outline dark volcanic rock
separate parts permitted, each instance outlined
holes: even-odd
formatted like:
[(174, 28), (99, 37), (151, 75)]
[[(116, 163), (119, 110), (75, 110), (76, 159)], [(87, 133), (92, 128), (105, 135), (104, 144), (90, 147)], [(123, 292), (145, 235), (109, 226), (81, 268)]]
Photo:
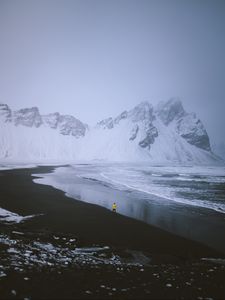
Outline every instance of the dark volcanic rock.
[(155, 139), (158, 135), (158, 132), (156, 127), (155, 127), (151, 124), (149, 124), (149, 128), (146, 131), (146, 137), (142, 140), (139, 142), (139, 145), (143, 148), (149, 147), (148, 148), (150, 149), (151, 144), (153, 144), (155, 140)]
[(153, 112), (153, 107), (150, 103), (146, 102), (141, 102), (141, 103), (128, 112), (124, 111), (114, 119), (110, 118), (105, 119), (98, 123), (97, 122), (97, 127), (101, 127), (104, 129), (111, 129), (118, 125), (121, 121), (126, 120), (131, 121), (131, 128), (129, 140), (131, 142), (135, 140), (141, 131), (142, 140), (138, 142), (142, 148), (146, 148), (150, 149), (150, 145), (154, 143), (155, 138), (159, 135), (156, 127), (152, 123), (155, 119), (154, 110)]
[(177, 98), (171, 98), (170, 100), (165, 103), (160, 103), (157, 108), (156, 113), (157, 111), (157, 114), (164, 124), (167, 125), (173, 121), (175, 119), (177, 120), (182, 117), (186, 114), (182, 105), (182, 102)]
[(201, 121), (197, 118), (195, 114), (185, 112), (181, 101), (177, 98), (173, 98), (166, 102), (167, 103), (162, 103), (158, 105), (156, 112), (159, 117), (163, 123), (167, 126), (172, 122), (176, 122), (175, 127), (177, 128), (177, 132), (189, 143), (199, 148), (209, 151), (211, 151), (209, 139), (208, 135)]
[(12, 112), (8, 105), (4, 104), (0, 104), (0, 116), (3, 121), (7, 122), (13, 120), (14, 125), (20, 125), (28, 127), (39, 127), (44, 124), (53, 129), (59, 129), (59, 132), (64, 135), (72, 135), (76, 137), (80, 137), (84, 136), (88, 126), (80, 121), (74, 117), (70, 115), (61, 115), (57, 112), (46, 115), (41, 116), (37, 107), (27, 108), (22, 109)]
[(105, 129), (108, 128), (106, 129), (111, 129), (115, 126), (114, 125), (112, 117), (108, 117), (110, 118), (107, 118), (97, 123), (98, 128), (99, 126)]
[(57, 128), (60, 116), (61, 115), (57, 112), (53, 113), (43, 116), (43, 119), (44, 123), (45, 123), (50, 127), (54, 129)]
[(61, 134), (66, 135), (72, 135), (76, 137), (81, 137), (85, 135), (86, 130), (86, 126), (80, 121), (74, 117), (69, 115), (60, 115), (59, 120), (58, 127), (59, 129)]
[(131, 132), (131, 137), (128, 139), (132, 141), (133, 140), (136, 138), (139, 130), (139, 127), (136, 123)]
[[(146, 102), (142, 102), (130, 111), (128, 115), (132, 122), (137, 123), (141, 123), (143, 124), (144, 132), (145, 136), (139, 142), (139, 146), (143, 148), (147, 148), (150, 149), (150, 145), (154, 143), (155, 139), (158, 135), (158, 133), (157, 129), (152, 123), (155, 119), (154, 113), (153, 111), (153, 107), (150, 103)], [(139, 127), (136, 123), (136, 125), (132, 130), (130, 139), (131, 141), (135, 139), (136, 138), (139, 131)]]
[(196, 116), (193, 112), (192, 114), (188, 114), (182, 118), (177, 122), (177, 128), (178, 132), (181, 136), (187, 140), (187, 142), (199, 148), (209, 151), (211, 151), (210, 143), (208, 135), (202, 123)]
[(0, 117), (2, 117), (5, 122), (11, 121), (12, 114), (11, 109), (7, 106), (9, 105), (0, 103)]
[(64, 135), (72, 135), (76, 137), (81, 137), (85, 135), (86, 130), (86, 126), (80, 121), (74, 117), (70, 115), (61, 115), (57, 112), (55, 113), (54, 113), (43, 116), (44, 123), (50, 127), (51, 128), (55, 129), (59, 129), (59, 132)]
[(127, 111), (123, 111), (119, 116), (114, 119), (114, 123), (117, 124), (123, 119), (126, 119), (128, 115)]
[(20, 110), (14, 112), (13, 117), (15, 125), (23, 125), (29, 127), (39, 127), (43, 122), (42, 123), (42, 118), (37, 107), (33, 107), (31, 108), (20, 109)]

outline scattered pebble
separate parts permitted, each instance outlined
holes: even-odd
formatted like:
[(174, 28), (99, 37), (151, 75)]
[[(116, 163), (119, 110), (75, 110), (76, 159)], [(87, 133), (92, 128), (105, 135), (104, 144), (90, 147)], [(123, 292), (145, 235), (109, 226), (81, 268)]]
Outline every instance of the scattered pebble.
[[(199, 274), (194, 264), (190, 264), (190, 268), (187, 274), (187, 268), (178, 267), (171, 264), (162, 265), (162, 268), (157, 265), (152, 265), (148, 266), (135, 263), (123, 263), (123, 255), (113, 255), (112, 250), (105, 253), (103, 249), (107, 247), (101, 247), (99, 252), (94, 250), (93, 245), (89, 248), (79, 248), (80, 252), (76, 251), (73, 243), (76, 239), (72, 239), (53, 236), (55, 240), (61, 239), (58, 241), (54, 241), (54, 244), (47, 243), (42, 240), (39, 242), (31, 242), (22, 244), (18, 237), (17, 242), (17, 246), (10, 246), (16, 244), (10, 242), (9, 247), (3, 249), (10, 259), (12, 264), (12, 270), (18, 274), (24, 281), (34, 280), (34, 277), (29, 278), (23, 276), (31, 274), (27, 272), (38, 266), (40, 271), (42, 267), (51, 266), (55, 268), (48, 268), (51, 272), (54, 271), (58, 274), (62, 274), (61, 270), (71, 269), (64, 265), (77, 266), (78, 270), (84, 268), (85, 272), (91, 268), (100, 268), (104, 267), (108, 273), (112, 268), (117, 278), (125, 278), (125, 276), (133, 276), (132, 271), (135, 275), (139, 274), (135, 280), (132, 279), (129, 283), (130, 288), (121, 288), (111, 281), (109, 282), (107, 278), (104, 279), (104, 284), (100, 285), (101, 281), (97, 284), (98, 291), (85, 290), (87, 287), (82, 288), (82, 293), (87, 295), (94, 295), (97, 291), (103, 294), (114, 297), (119, 291), (125, 296), (128, 291), (135, 292), (142, 288), (143, 293), (151, 293), (148, 289), (154, 283), (158, 284), (161, 277), (165, 287), (174, 288), (167, 292), (172, 292), (176, 287), (181, 294), (183, 286), (193, 286), (196, 293), (200, 294), (204, 287), (197, 287), (203, 285), (194, 274)], [(209, 264), (201, 268), (201, 279), (209, 283), (215, 274), (223, 269), (220, 266), (214, 267)], [(6, 267), (5, 261), (3, 266), (0, 265), (0, 277), (9, 276), (9, 271)], [(19, 290), (9, 290), (12, 299), (16, 296), (18, 297)], [(213, 298), (203, 296), (199, 296), (198, 300), (213, 300)], [(149, 276), (147, 283), (143, 283), (143, 275), (147, 273)], [(179, 276), (181, 276), (182, 282), (181, 287), (177, 286), (179, 283)], [(62, 239), (70, 242), (70, 246), (66, 246)], [(170, 283), (166, 283), (164, 280), (170, 280)], [(126, 287), (126, 282), (120, 282)], [(101, 271), (94, 271), (99, 275)], [(23, 300), (30, 300), (26, 296)], [(144, 274), (137, 273), (139, 272), (145, 271)], [(7, 275), (3, 272), (7, 269)], [(14, 289), (18, 289), (14, 283)], [(19, 252), (13, 250), (17, 248)], [(129, 270), (131, 274), (126, 273)], [(148, 273), (150, 269), (152, 273)], [(206, 277), (209, 277), (208, 282)]]
[(16, 295), (18, 293), (14, 290), (11, 290), (11, 294)]
[(7, 274), (2, 271), (0, 271), (0, 278), (3, 277), (7, 276)]
[(12, 233), (20, 235), (24, 235), (24, 233), (16, 231), (12, 231)]

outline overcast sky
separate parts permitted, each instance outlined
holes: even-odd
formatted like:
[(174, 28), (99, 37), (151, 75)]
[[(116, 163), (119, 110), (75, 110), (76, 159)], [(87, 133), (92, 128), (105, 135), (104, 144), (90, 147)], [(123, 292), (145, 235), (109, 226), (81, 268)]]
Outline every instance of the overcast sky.
[(125, 109), (129, 109), (145, 99), (154, 104), (162, 100), (166, 100), (173, 96), (179, 96), (183, 101), (184, 107), (189, 111), (195, 111), (202, 120), (208, 130), (211, 140), (225, 139), (225, 0), (147, 0), (79, 0), (0, 0), (0, 102), (7, 103), (14, 109), (33, 106), (38, 106), (41, 113), (58, 112), (74, 115), (82, 121), (92, 124), (105, 117), (115, 116)]

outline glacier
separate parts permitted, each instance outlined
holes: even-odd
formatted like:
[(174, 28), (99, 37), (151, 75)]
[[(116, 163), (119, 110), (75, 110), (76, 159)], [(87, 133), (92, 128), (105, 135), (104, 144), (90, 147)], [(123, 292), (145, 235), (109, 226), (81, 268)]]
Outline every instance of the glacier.
[(25, 108), (13, 112), (7, 104), (0, 104), (0, 161), (48, 162), (59, 161), (63, 162), (90, 161), (142, 162), (166, 164), (170, 163), (183, 164), (208, 164), (218, 163), (223, 161), (212, 152), (208, 135), (202, 123), (194, 113), (187, 113), (184, 109), (181, 100), (177, 98), (172, 98), (168, 101), (159, 103), (156, 107), (145, 101), (128, 111), (124, 111), (114, 118), (109, 117), (99, 122), (93, 127), (89, 126), (73, 116), (61, 114), (57, 112), (46, 115), (41, 115), (37, 107)]

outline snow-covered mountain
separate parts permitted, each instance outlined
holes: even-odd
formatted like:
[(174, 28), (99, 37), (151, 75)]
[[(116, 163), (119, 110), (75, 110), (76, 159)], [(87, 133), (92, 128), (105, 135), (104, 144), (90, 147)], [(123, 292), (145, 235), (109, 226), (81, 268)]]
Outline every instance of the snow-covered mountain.
[(148, 161), (156, 163), (172, 162), (177, 163), (211, 163), (219, 160), (212, 152), (208, 135), (201, 121), (192, 113), (187, 113), (184, 109), (180, 100), (172, 97), (169, 101), (160, 103), (157, 107), (153, 107), (150, 103), (146, 102), (141, 103), (129, 111), (125, 111), (115, 118), (110, 117), (99, 122), (95, 127), (91, 128), (73, 116), (67, 115), (60, 115), (58, 112), (47, 115), (41, 115), (37, 107), (27, 108), (16, 111), (12, 111), (6, 104), (0, 104), (0, 158), (4, 159), (25, 160), (87, 160), (128, 161), (134, 162), (139, 161)]

